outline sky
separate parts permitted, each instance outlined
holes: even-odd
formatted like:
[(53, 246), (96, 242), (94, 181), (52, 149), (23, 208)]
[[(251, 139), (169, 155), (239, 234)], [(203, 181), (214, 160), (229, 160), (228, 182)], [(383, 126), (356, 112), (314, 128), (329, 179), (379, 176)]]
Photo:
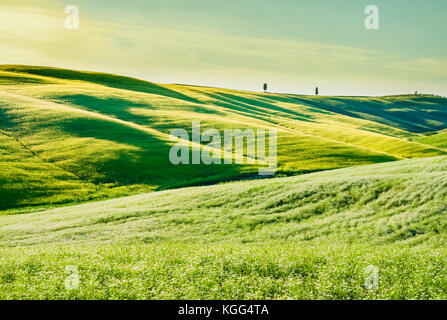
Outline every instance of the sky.
[[(271, 92), (285, 92), (310, 95), (318, 85), (321, 95), (381, 95), (419, 92), (447, 95), (447, 1), (443, 0), (278, 0), (274, 1), (258, 0), (80, 0), (57, 1), (52, 0), (0, 0), (0, 64), (18, 64), (50, 66), (122, 74), (160, 83), (180, 83), (261, 91), (263, 83), (267, 83)], [(368, 30), (363, 22), (370, 15), (364, 13), (367, 5), (375, 5), (379, 11), (379, 30)], [(73, 30), (65, 28), (66, 13), (65, 8), (69, 5), (75, 5), (79, 11), (79, 29)]]

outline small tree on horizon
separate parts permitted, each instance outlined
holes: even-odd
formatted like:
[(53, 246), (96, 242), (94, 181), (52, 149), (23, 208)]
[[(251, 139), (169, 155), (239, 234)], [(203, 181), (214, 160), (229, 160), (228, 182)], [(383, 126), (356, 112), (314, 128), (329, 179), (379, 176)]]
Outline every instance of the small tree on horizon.
[(263, 86), (264, 93), (265, 92), (267, 91), (267, 83), (264, 83)]
[(315, 95), (319, 95), (319, 90), (317, 86), (315, 90)]

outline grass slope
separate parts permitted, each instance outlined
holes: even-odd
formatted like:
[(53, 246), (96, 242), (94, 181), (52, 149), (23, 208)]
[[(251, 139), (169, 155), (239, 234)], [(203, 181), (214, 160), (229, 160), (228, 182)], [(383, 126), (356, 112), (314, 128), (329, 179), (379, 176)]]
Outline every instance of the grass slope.
[[(163, 191), (94, 203), (18, 215), (4, 215), (0, 217), (0, 298), (137, 298), (141, 299), (168, 298), (284, 299), (288, 298), (317, 299), (430, 299), (447, 297), (446, 246), (447, 240), (447, 156), (347, 168), (284, 178), (229, 183), (212, 186)], [(76, 291), (64, 288), (65, 266), (75, 265), (79, 270), (81, 285)], [(365, 288), (365, 270), (370, 264), (379, 268), (379, 287), (376, 291)]]
[(447, 148), (447, 131), (443, 130), (438, 132), (432, 133), (426, 136), (418, 137), (417, 140), (419, 142), (428, 145), (430, 145), (441, 148)]
[(271, 94), (179, 85), (163, 85), (116, 75), (41, 67), (19, 66), (0, 66), (0, 166), (0, 210), (39, 206), (51, 206), (109, 198), (156, 190), (242, 179), (257, 174), (258, 165), (218, 165), (174, 166), (169, 163), (168, 156), (170, 147), (169, 134), (173, 128), (185, 128), (190, 131), (192, 119), (201, 121), (202, 129), (216, 128), (222, 132), (225, 128), (278, 128), (278, 175), (289, 175), (411, 158), (429, 157), (447, 154), (445, 146), (424, 142), (421, 132), (438, 130), (447, 128), (446, 99), (432, 96), (405, 96), (374, 98), (330, 97), (315, 97), (284, 94)]

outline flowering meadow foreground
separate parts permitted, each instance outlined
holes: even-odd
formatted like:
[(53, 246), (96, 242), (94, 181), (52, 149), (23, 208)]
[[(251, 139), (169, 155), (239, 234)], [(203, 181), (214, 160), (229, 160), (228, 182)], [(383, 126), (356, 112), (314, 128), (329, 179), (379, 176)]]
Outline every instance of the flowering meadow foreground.
[[(404, 248), (353, 246), (308, 248), (282, 243), (261, 246), (249, 245), (192, 245), (170, 244), (119, 246), (43, 246), (8, 249), (1, 249), (0, 298), (5, 299), (443, 299), (447, 298), (447, 255), (445, 250), (413, 249)], [(368, 275), (365, 271), (370, 264), (379, 267), (377, 290), (364, 285)], [(66, 272), (66, 266), (78, 266), (79, 284), (77, 288), (67, 289), (65, 283), (70, 274)]]
[(144, 194), (130, 197), (35, 212), (0, 216), (0, 299), (401, 299), (447, 299), (447, 253), (445, 249), (447, 225), (447, 157), (434, 157), (341, 169), (292, 177), (228, 183), (205, 187), (195, 187)]
[[(0, 73), (0, 299), (432, 299), (447, 298), (446, 268), (447, 254), (447, 98), (423, 93), (378, 97), (342, 97), (255, 92), (177, 84), (159, 84), (119, 75), (32, 66), (1, 65)], [(221, 144), (213, 147), (213, 163), (208, 164), (185, 153), (185, 161), (171, 161), (173, 146), (172, 131), (183, 132), (182, 143), (194, 142), (195, 155), (209, 147), (206, 132), (211, 129), (225, 143), (225, 132), (237, 130), (253, 133), (252, 146), (266, 145), (256, 150), (274, 151), (274, 178), (252, 180), (270, 165), (260, 157), (235, 158), (233, 164), (223, 164), (215, 151), (228, 148)]]

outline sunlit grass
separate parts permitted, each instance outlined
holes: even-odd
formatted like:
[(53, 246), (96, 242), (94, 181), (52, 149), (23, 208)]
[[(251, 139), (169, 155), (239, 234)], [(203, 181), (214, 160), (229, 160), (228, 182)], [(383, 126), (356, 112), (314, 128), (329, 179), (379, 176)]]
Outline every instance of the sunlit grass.
[[(38, 67), (2, 66), (0, 72), (0, 123), (4, 142), (8, 139), (17, 140), (15, 149), (24, 149), (12, 156), (3, 153), (2, 163), (10, 168), (0, 173), (0, 181), (10, 181), (1, 185), (4, 197), (0, 199), (0, 209), (13, 209), (18, 207), (55, 205), (88, 201), (176, 187), (243, 179), (257, 175), (257, 166), (248, 165), (216, 166), (173, 166), (168, 159), (170, 145), (169, 134), (172, 129), (181, 128), (191, 131), (191, 120), (201, 121), (202, 130), (214, 127), (221, 132), (225, 129), (265, 129), (276, 128), (278, 132), (278, 175), (290, 175), (411, 158), (428, 157), (446, 154), (444, 146), (419, 140), (421, 130), (431, 131), (447, 126), (445, 111), (445, 99), (427, 96), (407, 96), (376, 98), (318, 97), (272, 94), (178, 85), (160, 85), (121, 76)], [(34, 172), (27, 169), (28, 163), (39, 163), (45, 173), (34, 177)], [(70, 177), (71, 188), (64, 190), (67, 179), (60, 176), (61, 172)], [(42, 197), (34, 180), (46, 189), (46, 194)], [(9, 174), (17, 170), (27, 172), (23, 174)], [(20, 187), (27, 192), (16, 192)], [(8, 150), (7, 146), (2, 144), (2, 149)], [(14, 197), (5, 196), (14, 193)]]
[[(444, 156), (343, 169), (285, 178), (230, 183), (213, 186), (178, 189), (19, 215), (0, 216), (0, 298), (156, 299), (390, 299), (446, 299), (447, 223), (447, 160)], [(78, 290), (65, 289), (65, 267), (72, 265), (78, 267), (81, 283)], [(365, 269), (369, 264), (379, 268), (379, 289), (373, 291), (365, 287)]]
[[(358, 97), (319, 97), (261, 93), (178, 85), (160, 85), (121, 76), (37, 67), (3, 66), (0, 72), (0, 299), (447, 299), (446, 245), (447, 241), (447, 162), (443, 131), (447, 126), (446, 99), (432, 96)], [(201, 121), (202, 129), (278, 129), (278, 178), (244, 181), (257, 175), (259, 165), (173, 166), (169, 161), (169, 132), (175, 128), (183, 128), (191, 132), (191, 120)], [(380, 270), (378, 290), (365, 288), (366, 268), (372, 264)], [(79, 270), (79, 289), (66, 289), (66, 266), (73, 266)]]
[[(444, 249), (431, 250), (394, 247), (373, 248), (365, 246), (349, 247), (337, 247), (333, 246), (312, 248), (283, 243), (258, 246), (242, 245), (236, 247), (225, 245), (187, 245), (176, 243), (172, 244), (118, 246), (49, 246), (7, 249), (0, 249), (0, 299), (7, 299), (443, 299), (447, 297), (446, 253)], [(71, 274), (66, 272), (66, 266), (74, 266), (78, 269), (79, 284), (77, 288), (67, 289), (64, 282)], [(378, 268), (378, 289), (370, 289), (364, 283), (369, 274), (365, 272), (371, 264)]]

